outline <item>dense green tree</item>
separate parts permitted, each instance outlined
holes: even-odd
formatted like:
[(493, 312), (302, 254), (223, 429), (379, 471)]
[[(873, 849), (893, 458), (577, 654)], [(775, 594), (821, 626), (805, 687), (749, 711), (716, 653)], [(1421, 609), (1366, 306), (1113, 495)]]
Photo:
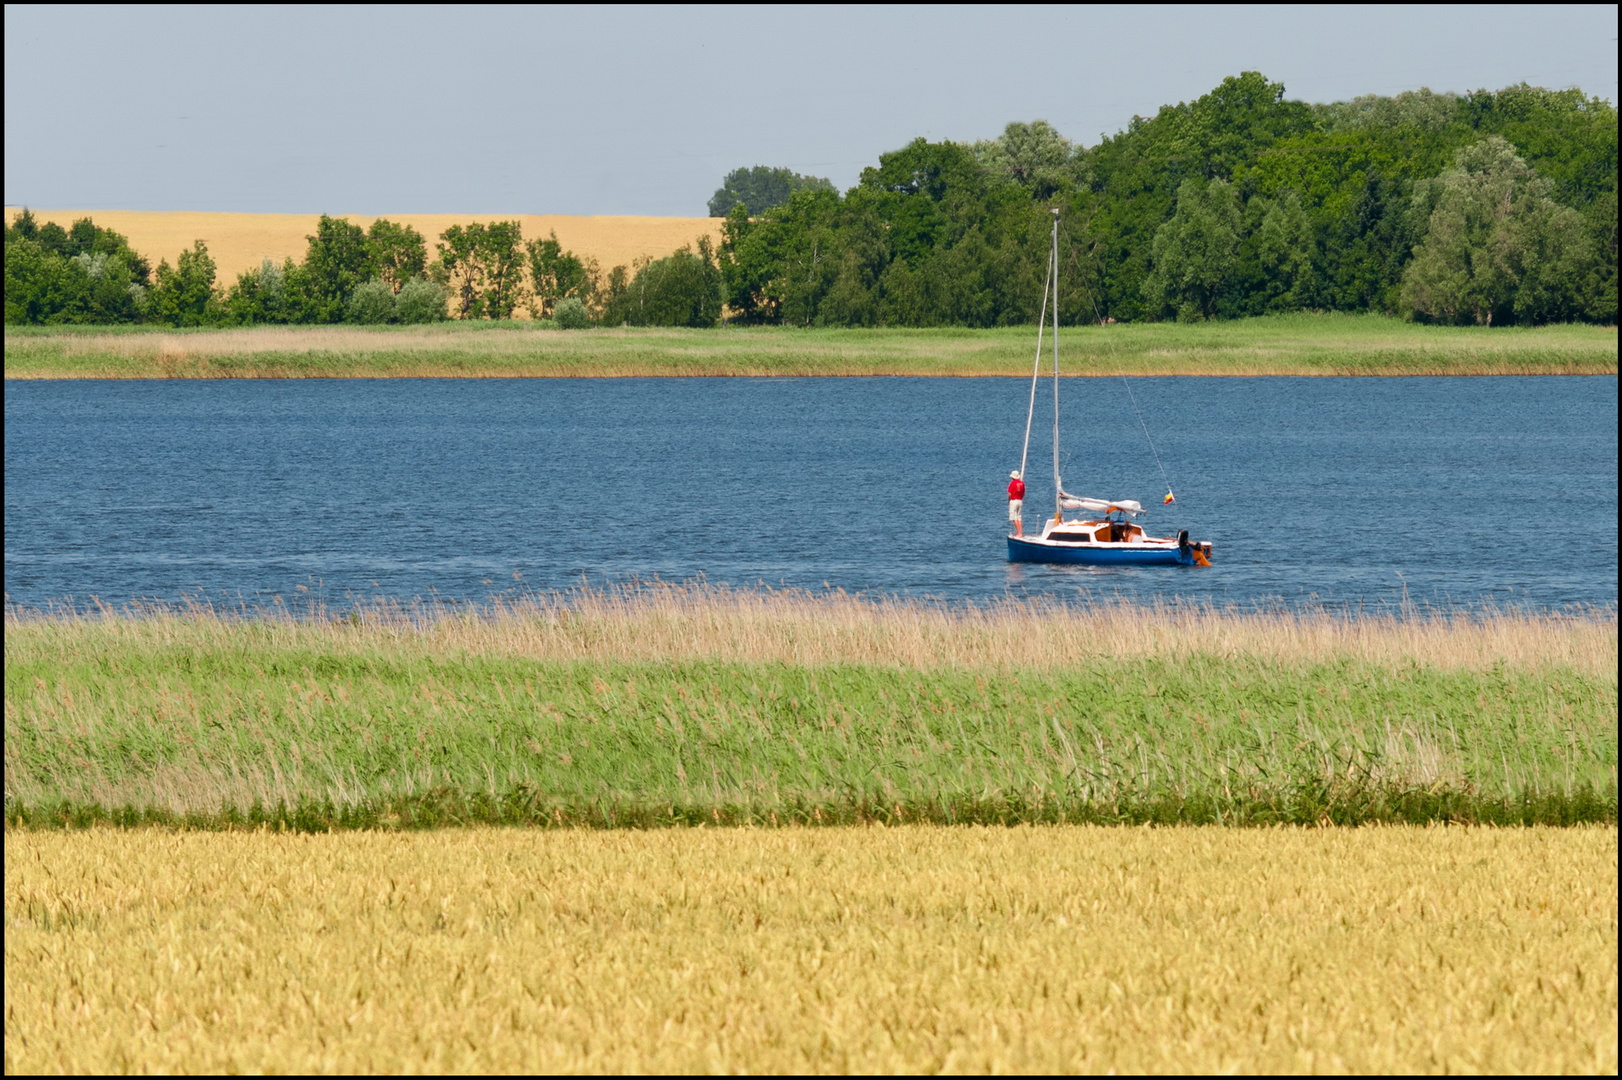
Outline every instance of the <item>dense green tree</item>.
[(65, 257), (68, 253), (68, 248), (70, 241), (68, 231), (55, 222), (47, 222), (37, 230), (37, 240), (48, 253)]
[(954, 205), (962, 205), (965, 200), (974, 202), (984, 193), (989, 181), (970, 147), (950, 142), (931, 143), (920, 137), (902, 149), (881, 155), (878, 165), (863, 168), (859, 185), (870, 190), (903, 196), (923, 196), (936, 204), (954, 196)]
[(1026, 259), (1039, 259), (1030, 237), (1031, 196), (1020, 184), (989, 179), (969, 147), (918, 140), (864, 171), (861, 184), (842, 199), (832, 192), (801, 192), (754, 221), (735, 211), (725, 224), (720, 254), (730, 317), (740, 321), (828, 325), (986, 325), (1022, 321), (1038, 287), (1030, 286), (1031, 299), (1019, 294), (1030, 282)]
[(394, 290), (387, 281), (380, 278), (360, 284), (352, 293), (347, 310), (348, 322), (365, 325), (385, 324), (396, 320), (396, 296)]
[(1214, 317), (1238, 258), (1242, 217), (1234, 187), (1221, 179), (1204, 182), (1190, 177), (1179, 186), (1175, 214), (1156, 231), (1151, 248), (1150, 271), (1143, 284), (1146, 306), (1153, 314), (1174, 313), (1182, 321)]
[(1587, 286), (1584, 310), (1586, 319), (1615, 325), (1617, 318), (1618, 290), (1617, 272), (1618, 254), (1618, 201), (1614, 196), (1598, 205), (1587, 215), (1587, 222), (1597, 255)]
[(874, 277), (857, 252), (846, 249), (841, 256), (832, 281), (818, 306), (814, 321), (819, 325), (857, 327), (875, 325), (879, 315), (878, 279)]
[(156, 273), (156, 284), (150, 292), (149, 303), (151, 317), (156, 321), (178, 327), (198, 327), (218, 321), (221, 315), (213, 289), (216, 267), (203, 240), (196, 240), (191, 250), (180, 253), (173, 269), (166, 260), (161, 261)]
[(1462, 122), (1461, 111), (1462, 97), (1453, 93), (1435, 93), (1426, 87), (1415, 91), (1404, 91), (1391, 98), (1378, 95), (1357, 96), (1350, 101), (1312, 107), (1320, 128), (1329, 135), (1364, 130), (1383, 131), (1402, 128), (1410, 128), (1431, 132), (1443, 132), (1452, 125)]
[(1580, 313), (1594, 256), (1581, 214), (1552, 200), (1553, 182), (1538, 175), (1503, 137), (1493, 135), (1459, 151), (1452, 167), (1415, 191), (1415, 211), (1428, 221), (1425, 236), (1402, 278), (1402, 302), (1415, 314), (1441, 322), (1473, 322), (1484, 325), (1569, 319)]
[(297, 265), (289, 258), (281, 267), (268, 258), (257, 268), (239, 273), (236, 283), (230, 288), (223, 302), (226, 321), (237, 325), (280, 324), (294, 321), (295, 314), (288, 292), (287, 281), (297, 273)]
[(425, 273), (427, 262), (427, 252), (425, 238), (410, 225), (402, 225), (380, 218), (373, 221), (366, 234), (366, 244), (369, 266), (375, 270), (377, 277), (388, 285), (392, 293), (397, 294), (406, 282)]
[(1275, 198), (1253, 196), (1244, 207), (1244, 228), (1230, 289), (1219, 311), (1230, 316), (1254, 315), (1299, 310), (1316, 300), (1316, 234), (1296, 192), (1288, 190)]
[(140, 265), (139, 274), (144, 285), (150, 269), (143, 260), (131, 250), (125, 237), (113, 230), (96, 226), (90, 218), (76, 219), (67, 230), (53, 221), (40, 225), (31, 211), (25, 207), (6, 225), (6, 240), (21, 239), (38, 240), (46, 251), (68, 257), (84, 254), (124, 255), (132, 266)]
[(584, 306), (592, 298), (597, 276), (596, 264), (563, 249), (553, 231), (546, 240), (531, 240), (526, 245), (533, 298), (530, 315), (535, 318), (552, 317), (558, 303), (566, 298), (578, 298)]
[(38, 240), (38, 226), (30, 219), (14, 238), (9, 228), (5, 246), (5, 318), (7, 324), (43, 324), (64, 307), (63, 277), (67, 271), (66, 260), (48, 250)]
[[(795, 223), (792, 227), (778, 230), (778, 273), (767, 283), (766, 292), (773, 302), (780, 321), (789, 325), (808, 326), (815, 322), (820, 304), (833, 285), (838, 274), (841, 243), (838, 196), (824, 191), (809, 191), (796, 194), (785, 209), (787, 218)], [(756, 234), (770, 236), (770, 231)]]
[(4, 238), (8, 242), (15, 240), (38, 240), (39, 224), (35, 216), (29, 208), (23, 207), (15, 217), (6, 222)]
[(61, 324), (93, 324), (137, 321), (144, 316), (146, 290), (139, 284), (122, 256), (84, 253), (68, 258), (47, 249), (38, 240), (14, 240), (6, 245), (6, 316), (8, 323)]
[(641, 262), (633, 279), (627, 280), (621, 266), (610, 277), (607, 303), (601, 320), (608, 325), (708, 327), (717, 324), (721, 310), (722, 275), (708, 237), (700, 237), (697, 253), (686, 247), (663, 259)]
[(742, 205), (747, 216), (757, 216), (788, 201), (794, 193), (804, 190), (835, 190), (828, 179), (801, 175), (784, 168), (758, 166), (735, 169), (725, 177), (722, 185), (707, 203), (711, 217), (727, 217), (736, 206)]
[(127, 239), (121, 234), (111, 229), (96, 226), (89, 218), (77, 219), (68, 231), (67, 242), (62, 253), (70, 257), (82, 255), (94, 255), (123, 258), (132, 271), (136, 279), (143, 284), (147, 283), (150, 270), (146, 261), (129, 247)]
[(361, 283), (376, 277), (377, 271), (364, 229), (348, 221), (323, 214), (319, 217), (315, 234), (307, 237), (306, 257), (286, 282), (296, 321), (306, 323), (339, 323), (346, 319), (350, 296)]
[(841, 207), (838, 194), (816, 188), (795, 193), (786, 204), (770, 210), (758, 220), (751, 221), (736, 207), (724, 225), (719, 261), (723, 292), (735, 319), (741, 323), (778, 322), (805, 325), (814, 317), (816, 301), (831, 285), (837, 266), (827, 261), (838, 253), (829, 243), (838, 244), (833, 217)]
[(735, 321), (745, 324), (766, 322), (773, 313), (766, 308), (768, 302), (764, 290), (774, 268), (774, 260), (766, 246), (750, 237), (754, 229), (746, 208), (742, 203), (733, 205), (722, 226), (722, 239), (719, 254), (719, 267), (723, 280), (723, 299)]
[(1146, 306), (1160, 295), (1144, 286), (1155, 233), (1171, 216), (1184, 180), (1235, 180), (1262, 154), (1316, 129), (1311, 107), (1283, 99), (1284, 87), (1253, 71), (1224, 79), (1217, 88), (1193, 102), (1163, 107), (1154, 118), (1134, 118), (1126, 130), (1102, 141), (1085, 155), (1095, 191), (1102, 197), (1089, 217), (1090, 238), (1101, 246), (1103, 308), (1119, 319), (1157, 318), (1161, 313)]
[(1539, 175), (1554, 182), (1550, 198), (1581, 213), (1598, 262), (1590, 270), (1584, 291), (1583, 314), (1586, 318), (1615, 323), (1617, 288), (1616, 276), (1617, 152), (1618, 113), (1609, 102), (1587, 96), (1577, 89), (1551, 90), (1522, 84), (1494, 92), (1480, 91), (1467, 96), (1462, 109), (1477, 132), (1503, 135)]
[(86, 252), (72, 257), (70, 261), (88, 283), (85, 321), (100, 324), (111, 324), (140, 321), (146, 313), (147, 289), (141, 284), (144, 261), (131, 266), (132, 260), (122, 253)]
[(1472, 132), (1455, 145), (1476, 141), (1480, 136), (1494, 134), (1504, 137), (1539, 174), (1554, 182), (1550, 194), (1559, 203), (1583, 211), (1599, 199), (1615, 200), (1617, 188), (1617, 114), (1614, 106), (1574, 89), (1552, 90), (1520, 84), (1494, 92), (1481, 91), (1465, 96), (1460, 113)]
[(837, 245), (839, 252), (836, 264), (830, 264), (827, 271), (831, 279), (817, 306), (814, 322), (826, 326), (869, 326), (877, 324), (880, 318), (880, 279), (889, 260), (888, 231), (879, 213), (879, 200), (858, 189), (849, 197), (841, 209)]
[(1525, 296), (1559, 294), (1570, 317), (1615, 319), (1615, 109), (1578, 93), (1519, 87), (1461, 96), (1420, 91), (1317, 107), (1285, 99), (1283, 86), (1247, 71), (1192, 102), (1166, 107), (1087, 151), (1073, 150), (1049, 124), (1011, 124), (998, 139), (970, 147), (919, 140), (881, 158), (844, 197), (799, 195), (755, 217), (735, 208), (723, 227), (720, 261), (730, 317), (743, 322), (833, 325), (995, 325), (1035, 319), (1050, 206), (1063, 211), (1060, 319), (1226, 317), (1313, 308), (1354, 311), (1398, 311), (1402, 275), (1430, 223), (1411, 211), (1414, 192), (1448, 167), (1458, 150), (1494, 132), (1523, 131), (1537, 150), (1521, 155), (1535, 168), (1549, 162), (1553, 202), (1579, 212), (1596, 257), (1580, 275), (1560, 253), (1572, 249), (1569, 214), (1536, 233), (1550, 243), (1517, 248), (1526, 252), (1525, 280), (1562, 283)]
[(447, 310), (448, 294), (446, 288), (438, 282), (422, 277), (407, 280), (395, 298), (395, 317), (398, 322), (408, 324), (419, 324), (443, 321), (448, 317)]
[(89, 218), (76, 220), (68, 230), (51, 221), (41, 225), (26, 208), (5, 226), (6, 285), (6, 322), (98, 324), (140, 321), (145, 317), (150, 268), (146, 260), (128, 246), (127, 240), (114, 230), (97, 227)]
[(1244, 171), (1240, 184), (1254, 195), (1273, 200), (1295, 192), (1313, 226), (1321, 303), (1343, 310), (1390, 310), (1394, 301), (1391, 291), (1414, 243), (1407, 208), (1413, 183), (1444, 168), (1462, 129), (1441, 135), (1412, 128), (1384, 132), (1367, 126), (1328, 137), (1318, 133), (1283, 140)]
[(975, 142), (972, 153), (993, 182), (1019, 185), (1033, 198), (1046, 199), (1075, 186), (1083, 159), (1078, 161), (1075, 146), (1043, 119), (1028, 123), (1010, 122), (998, 139)]
[(590, 326), (591, 318), (587, 304), (579, 296), (568, 296), (559, 300), (555, 308), (553, 317), (559, 329), (584, 329)]
[(434, 269), (436, 279), (449, 288), (455, 317), (462, 319), (506, 319), (511, 317), (520, 300), (525, 268), (520, 222), (515, 221), (453, 225), (443, 233), (437, 247), (439, 257)]

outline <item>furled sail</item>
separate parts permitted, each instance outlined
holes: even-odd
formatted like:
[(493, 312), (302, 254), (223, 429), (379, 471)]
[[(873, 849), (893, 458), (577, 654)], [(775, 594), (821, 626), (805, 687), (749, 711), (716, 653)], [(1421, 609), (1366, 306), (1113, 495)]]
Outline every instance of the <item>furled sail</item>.
[(1061, 503), (1064, 509), (1080, 509), (1099, 513), (1122, 512), (1134, 516), (1145, 513), (1141, 503), (1131, 500), (1108, 501), (1074, 496), (1061, 490)]

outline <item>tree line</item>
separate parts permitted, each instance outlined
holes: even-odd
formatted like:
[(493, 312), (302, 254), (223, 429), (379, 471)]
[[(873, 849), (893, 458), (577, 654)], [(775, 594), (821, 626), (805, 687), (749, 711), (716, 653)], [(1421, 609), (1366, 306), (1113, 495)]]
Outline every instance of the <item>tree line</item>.
[(175, 326), (429, 322), (447, 319), (508, 319), (522, 306), (532, 318), (553, 320), (565, 326), (588, 326), (608, 298), (595, 263), (564, 250), (554, 236), (525, 242), (518, 221), (455, 225), (442, 232), (431, 260), (426, 239), (413, 227), (378, 218), (367, 230), (342, 218), (320, 216), (303, 260), (263, 261), (260, 267), (242, 272), (230, 287), (216, 287), (216, 266), (202, 241), (153, 270), (121, 234), (82, 218), (66, 229), (54, 222), (39, 223), (27, 209), (6, 225), (6, 323), (111, 323), (150, 322)]
[(881, 157), (844, 196), (821, 189), (797, 190), (761, 214), (730, 208), (719, 253), (728, 310), (741, 322), (831, 326), (995, 326), (1035, 322), (1053, 209), (1061, 211), (1061, 318), (1068, 322), (1229, 318), (1305, 310), (1391, 313), (1425, 321), (1492, 325), (1615, 320), (1617, 291), (1617, 120), (1614, 106), (1576, 92), (1521, 86), (1462, 95), (1420, 91), (1321, 106), (1286, 100), (1283, 86), (1247, 71), (1193, 102), (1170, 106), (1085, 150), (1042, 121), (1010, 124), (999, 138), (971, 144), (919, 141)]
[(882, 156), (843, 194), (826, 180), (762, 166), (733, 171), (709, 203), (723, 238), (607, 271), (547, 239), (524, 240), (517, 221), (452, 226), (433, 247), (411, 227), (379, 219), (369, 229), (323, 215), (302, 261), (267, 262), (220, 289), (203, 243), (153, 270), (118, 234), (82, 219), (66, 229), (24, 213), (6, 228), (6, 321), (12, 323), (153, 321), (177, 326), (506, 319), (520, 311), (560, 326), (767, 324), (799, 326), (992, 326), (1030, 324), (1037, 316), (1053, 209), (1062, 217), (1060, 317), (1065, 322), (1217, 319), (1306, 310), (1390, 313), (1425, 321), (1493, 325), (1616, 320), (1617, 118), (1612, 104), (1580, 93), (1523, 86), (1460, 95), (1419, 91), (1318, 106), (1285, 99), (1283, 86), (1246, 71), (1192, 102), (1162, 108), (1088, 150), (1041, 121), (1009, 124), (998, 138), (970, 144), (921, 140)]

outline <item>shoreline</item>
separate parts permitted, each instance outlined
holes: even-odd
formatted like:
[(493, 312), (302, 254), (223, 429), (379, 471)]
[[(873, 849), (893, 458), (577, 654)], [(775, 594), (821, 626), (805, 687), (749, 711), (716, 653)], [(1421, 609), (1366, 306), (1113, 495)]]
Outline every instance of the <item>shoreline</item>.
[[(7, 327), (5, 346), (6, 381), (73, 379), (370, 378), (908, 377), (1031, 377), (1033, 327), (988, 329), (638, 328), (555, 330), (524, 323), (481, 324), (449, 323), (423, 327), (300, 326), (221, 329)], [(1251, 377), (1314, 376), (1616, 375), (1619, 369), (1616, 328), (1569, 324), (1534, 328), (1434, 327), (1384, 317), (1298, 315), (1202, 324), (1136, 324), (1066, 328), (1062, 333), (1062, 377), (1173, 376)]]
[[(5, 382), (125, 381), (129, 382), (261, 380), (266, 381), (308, 380), (319, 381), (402, 379), (467, 380), (664, 379), (913, 379), (936, 378), (971, 379), (1020, 379), (1005, 372), (856, 371), (714, 371), (620, 370), (610, 373), (589, 373), (571, 370), (518, 371), (502, 370), (458, 371), (434, 368), (346, 373), (307, 373), (278, 368), (198, 374), (157, 371), (136, 374), (68, 373), (5, 375)], [(1365, 371), (1315, 371), (1269, 370), (1226, 372), (1175, 369), (1154, 371), (1114, 370), (1060, 375), (1065, 381), (1127, 377), (1142, 378), (1389, 378), (1393, 379), (1434, 378), (1564, 377), (1583, 378), (1617, 377), (1619, 370), (1548, 368), (1528, 366), (1489, 370)]]

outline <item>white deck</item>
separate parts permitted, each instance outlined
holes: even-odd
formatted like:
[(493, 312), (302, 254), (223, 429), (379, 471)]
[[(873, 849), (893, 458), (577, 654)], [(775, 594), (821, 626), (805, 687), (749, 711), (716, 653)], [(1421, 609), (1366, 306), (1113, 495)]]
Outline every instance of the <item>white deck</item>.
[[(1049, 518), (1040, 535), (1010, 536), (1028, 543), (1047, 544), (1068, 547), (1079, 544), (1103, 548), (1126, 549), (1141, 549), (1174, 548), (1178, 547), (1176, 538), (1149, 537), (1140, 526), (1129, 522), (1116, 522), (1098, 519), (1079, 519), (1058, 521)], [(1111, 536), (1116, 529), (1126, 532), (1126, 540), (1098, 539), (1101, 530), (1105, 537)], [(1051, 534), (1058, 531), (1063, 537), (1055, 540)]]

